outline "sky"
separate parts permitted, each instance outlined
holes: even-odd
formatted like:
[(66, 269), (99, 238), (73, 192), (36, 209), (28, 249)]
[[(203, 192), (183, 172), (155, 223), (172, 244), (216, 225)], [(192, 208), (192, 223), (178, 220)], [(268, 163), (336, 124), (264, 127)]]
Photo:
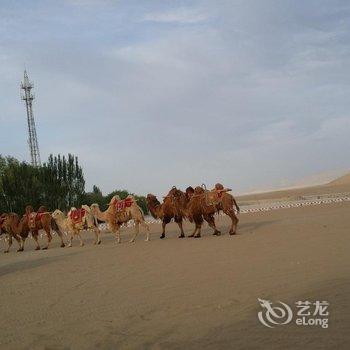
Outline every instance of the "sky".
[(325, 0), (294, 1), (290, 0), (133, 1), (103, 0), (22, 1), (0, 0), (0, 153), (29, 161), (25, 107), (20, 98), (20, 84), (25, 66), (34, 85), (34, 110), (42, 160), (46, 160), (49, 154), (76, 154), (83, 167), (88, 191), (96, 183), (104, 193), (123, 188), (138, 194), (154, 193), (163, 195), (174, 185), (183, 188), (204, 183), (210, 188), (218, 181), (240, 193), (288, 186), (320, 174), (332, 174), (350, 169), (350, 5), (349, 1)]

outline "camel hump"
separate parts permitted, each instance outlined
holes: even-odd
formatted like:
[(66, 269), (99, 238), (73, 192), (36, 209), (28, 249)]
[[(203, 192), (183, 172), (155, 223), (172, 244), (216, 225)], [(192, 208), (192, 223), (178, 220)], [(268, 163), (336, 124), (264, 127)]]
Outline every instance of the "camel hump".
[(46, 207), (42, 205), (42, 206), (39, 207), (37, 212), (39, 213), (43, 213), (47, 212), (47, 208)]
[(25, 208), (25, 212), (27, 215), (33, 212), (34, 212), (34, 210), (33, 206), (29, 205), (28, 204)]
[(194, 194), (202, 194), (206, 191), (205, 190), (203, 187), (199, 186), (196, 186), (198, 187), (195, 187), (194, 192)]
[(215, 189), (218, 190), (223, 190), (224, 188), (224, 186), (220, 183), (216, 183), (215, 185)]
[(118, 195), (114, 195), (111, 199), (109, 204), (113, 204), (119, 201), (120, 201), (120, 196)]

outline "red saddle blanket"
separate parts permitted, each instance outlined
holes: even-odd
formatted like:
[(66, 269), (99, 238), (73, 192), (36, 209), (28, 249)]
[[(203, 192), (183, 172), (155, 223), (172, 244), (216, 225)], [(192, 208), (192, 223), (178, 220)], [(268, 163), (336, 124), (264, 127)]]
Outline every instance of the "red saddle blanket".
[(71, 211), (70, 210), (69, 216), (71, 220), (75, 223), (81, 223), (86, 213), (86, 210), (82, 208), (78, 209), (75, 209)]
[(125, 198), (127, 199), (117, 201), (116, 200), (115, 205), (117, 212), (123, 211), (126, 208), (131, 207), (131, 206), (133, 203), (133, 199), (131, 198)]
[(46, 213), (45, 212), (41, 212), (37, 213), (35, 212), (33, 212), (27, 215), (28, 222), (30, 227), (34, 227), (36, 222), (41, 220), (42, 216)]

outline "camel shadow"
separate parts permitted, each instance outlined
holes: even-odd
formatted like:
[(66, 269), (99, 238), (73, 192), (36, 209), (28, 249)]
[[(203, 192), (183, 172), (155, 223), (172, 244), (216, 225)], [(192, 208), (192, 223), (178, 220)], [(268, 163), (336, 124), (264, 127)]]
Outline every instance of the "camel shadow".
[(40, 267), (44, 265), (50, 264), (67, 258), (67, 256), (70, 256), (82, 253), (80, 252), (73, 252), (71, 253), (70, 253), (58, 256), (50, 257), (41, 257), (34, 260), (28, 260), (11, 263), (2, 267), (0, 267), (0, 277), (3, 276), (14, 273), (18, 271), (23, 271), (32, 269)]
[(267, 221), (250, 222), (239, 224), (241, 223), (238, 224), (237, 235), (244, 234), (252, 234), (259, 229), (260, 229), (263, 227), (268, 226), (277, 222), (281, 220), (265, 220)]

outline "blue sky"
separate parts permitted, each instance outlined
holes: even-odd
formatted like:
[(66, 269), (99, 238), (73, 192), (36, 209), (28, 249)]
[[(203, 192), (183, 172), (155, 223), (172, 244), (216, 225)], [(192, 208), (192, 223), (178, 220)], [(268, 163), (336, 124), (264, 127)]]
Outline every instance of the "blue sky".
[(119, 187), (139, 193), (165, 193), (173, 184), (182, 187), (204, 183), (210, 186), (219, 181), (241, 192), (291, 185), (316, 174), (335, 174), (349, 169), (350, 127), (350, 3), (346, 1), (259, 1), (107, 1), (87, 0), (53, 1), (0, 1), (0, 121), (1, 125), (0, 152), (28, 161), (25, 108), (20, 99), (19, 85), (25, 65), (34, 84), (36, 97), (34, 108), (42, 160), (52, 153), (75, 153), (84, 167), (88, 190), (97, 183), (105, 193)]

